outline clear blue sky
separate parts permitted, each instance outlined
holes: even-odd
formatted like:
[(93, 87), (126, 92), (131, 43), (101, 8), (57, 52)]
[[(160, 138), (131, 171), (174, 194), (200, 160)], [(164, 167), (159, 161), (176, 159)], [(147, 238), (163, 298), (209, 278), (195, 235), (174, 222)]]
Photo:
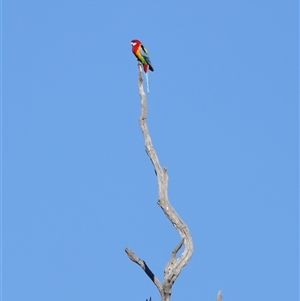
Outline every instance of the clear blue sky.
[(189, 227), (193, 237), (195, 249), (191, 261), (178, 278), (173, 288), (172, 301), (189, 300), (215, 300), (218, 289), (223, 289), (224, 301), (283, 300), (297, 300), (299, 282), (298, 165), (299, 10), (298, 1), (176, 1), (16, 1), (3, 1), (2, 96), (3, 187), (2, 198), (2, 296), (5, 301), (25, 300), (32, 301), (133, 300), (142, 301), (152, 295), (153, 301), (160, 300), (157, 290), (141, 269), (127, 258), (123, 248), (128, 247), (144, 260), (160, 279), (172, 249), (179, 241), (179, 236), (157, 205), (157, 184), (151, 163), (146, 155), (138, 122), (140, 103), (137, 86), (137, 63), (131, 52), (130, 40), (139, 38), (148, 48), (155, 71), (150, 76), (148, 126), (162, 165), (168, 167), (170, 201)]

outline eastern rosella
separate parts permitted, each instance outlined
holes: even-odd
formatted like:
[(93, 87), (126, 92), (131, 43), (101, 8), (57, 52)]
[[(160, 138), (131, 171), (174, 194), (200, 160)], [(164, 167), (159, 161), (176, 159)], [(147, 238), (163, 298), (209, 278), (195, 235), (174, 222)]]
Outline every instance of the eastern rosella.
[(146, 74), (149, 68), (150, 71), (154, 71), (153, 67), (152, 67), (149, 55), (147, 50), (143, 44), (138, 40), (135, 39), (131, 41), (133, 55), (134, 54), (138, 60), (143, 66), (144, 71)]

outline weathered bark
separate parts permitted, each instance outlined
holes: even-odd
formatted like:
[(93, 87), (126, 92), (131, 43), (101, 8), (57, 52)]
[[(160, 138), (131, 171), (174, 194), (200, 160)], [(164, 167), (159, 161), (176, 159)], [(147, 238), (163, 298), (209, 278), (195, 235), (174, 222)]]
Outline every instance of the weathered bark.
[[(168, 195), (168, 176), (166, 167), (161, 167), (158, 157), (152, 143), (146, 122), (147, 112), (147, 105), (146, 96), (143, 87), (143, 80), (142, 67), (139, 63), (138, 68), (138, 85), (141, 102), (141, 112), (139, 122), (144, 137), (145, 149), (147, 154), (153, 164), (158, 183), (158, 192), (159, 198), (157, 203), (161, 208), (166, 216), (170, 221), (179, 233), (181, 240), (177, 246), (172, 251), (170, 259), (166, 265), (164, 271), (164, 278), (162, 284), (159, 280), (152, 272), (144, 261), (136, 256), (130, 249), (126, 248), (125, 250), (129, 258), (141, 267), (153, 282), (159, 291), (161, 296), (161, 301), (169, 301), (172, 293), (172, 286), (182, 270), (191, 258), (193, 251), (193, 242), (187, 226), (169, 202)], [(184, 249), (181, 255), (176, 259), (176, 255), (182, 246), (184, 244)], [(217, 301), (221, 301), (222, 297), (220, 292), (219, 292)]]
[(222, 301), (222, 293), (220, 289), (218, 292), (218, 293), (216, 301)]

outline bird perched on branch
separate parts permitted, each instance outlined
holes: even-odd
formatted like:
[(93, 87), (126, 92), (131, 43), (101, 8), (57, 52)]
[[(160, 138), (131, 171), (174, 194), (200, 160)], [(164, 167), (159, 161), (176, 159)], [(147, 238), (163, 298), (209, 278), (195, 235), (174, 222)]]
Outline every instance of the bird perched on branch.
[[(149, 300), (150, 301), (151, 301), (151, 296)], [(148, 299), (145, 300), (148, 301)]]
[(143, 66), (143, 67), (145, 74), (147, 85), (147, 90), (149, 94), (149, 82), (148, 75), (147, 71), (150, 70), (150, 71), (154, 71), (154, 69), (151, 63), (149, 55), (147, 50), (143, 44), (138, 40), (135, 39), (131, 41), (132, 49), (133, 54), (135, 55), (137, 59)]
[(133, 55), (134, 54), (138, 60), (143, 66), (144, 71), (146, 74), (149, 68), (150, 71), (154, 71), (154, 69), (151, 63), (149, 55), (147, 50), (145, 47), (139, 40), (135, 39), (131, 41)]

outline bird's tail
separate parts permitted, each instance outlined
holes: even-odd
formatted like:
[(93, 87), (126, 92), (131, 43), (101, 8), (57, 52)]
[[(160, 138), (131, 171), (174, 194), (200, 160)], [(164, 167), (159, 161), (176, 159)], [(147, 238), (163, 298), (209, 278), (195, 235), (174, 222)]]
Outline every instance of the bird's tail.
[(149, 87), (149, 82), (148, 73), (145, 73), (146, 80), (147, 88), (147, 92), (149, 93), (150, 92)]

